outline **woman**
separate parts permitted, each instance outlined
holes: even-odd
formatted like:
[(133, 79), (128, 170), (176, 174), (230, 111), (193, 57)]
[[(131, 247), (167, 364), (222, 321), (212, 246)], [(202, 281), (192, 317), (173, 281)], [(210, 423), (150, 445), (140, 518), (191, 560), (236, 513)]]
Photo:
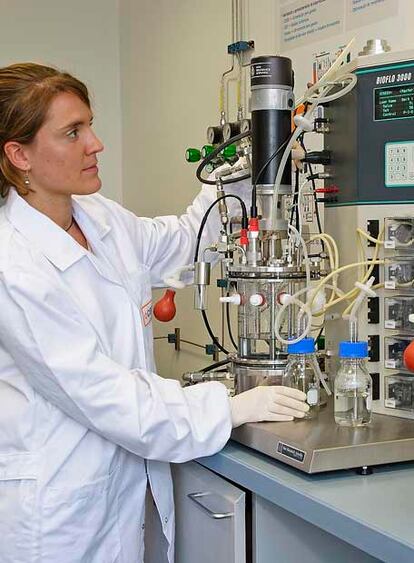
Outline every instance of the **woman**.
[[(173, 562), (173, 497), (168, 462), (180, 462), (219, 451), (229, 438), (231, 427), (253, 420), (291, 420), (307, 411), (302, 393), (291, 389), (259, 388), (229, 401), (225, 387), (216, 382), (183, 389), (175, 380), (163, 379), (154, 373), (150, 308), (151, 285), (160, 286), (167, 273), (190, 261), (195, 235), (204, 212), (215, 196), (206, 186), (182, 218), (141, 219), (96, 193), (101, 188), (96, 157), (104, 148), (92, 129), (92, 114), (86, 86), (72, 76), (44, 66), (28, 63), (0, 69), (0, 187), (7, 200), (0, 212), (0, 556), (1, 562), (135, 562), (143, 560), (144, 501), (148, 479), (168, 545), (168, 559)], [(213, 238), (220, 220), (215, 216), (207, 229), (206, 240)]]

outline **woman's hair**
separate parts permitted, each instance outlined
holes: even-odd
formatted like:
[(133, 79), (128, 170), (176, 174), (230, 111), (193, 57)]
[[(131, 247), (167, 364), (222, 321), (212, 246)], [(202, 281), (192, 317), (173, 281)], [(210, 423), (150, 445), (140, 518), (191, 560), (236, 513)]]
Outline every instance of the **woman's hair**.
[(58, 93), (67, 92), (75, 94), (90, 108), (90, 101), (87, 87), (80, 81), (68, 73), (60, 71), (54, 68), (34, 63), (18, 63), (0, 69), (0, 193), (2, 197), (6, 197), (9, 191), (10, 186), (15, 186), (20, 195), (27, 195), (28, 190), (25, 186), (23, 173), (12, 164), (5, 153), (4, 146), (9, 141), (14, 141), (24, 144), (29, 144), (44, 123), (52, 100)]

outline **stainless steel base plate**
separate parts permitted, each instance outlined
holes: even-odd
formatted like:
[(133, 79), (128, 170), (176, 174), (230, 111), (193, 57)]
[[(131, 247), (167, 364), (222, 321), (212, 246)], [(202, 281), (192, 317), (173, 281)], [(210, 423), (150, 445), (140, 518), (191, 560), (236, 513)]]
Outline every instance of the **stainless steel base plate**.
[(316, 419), (279, 423), (255, 423), (247, 424), (233, 430), (232, 439), (307, 473), (314, 473), (414, 460), (414, 421), (383, 415), (373, 415), (373, 422), (367, 427), (354, 428), (340, 427), (335, 424), (333, 416), (333, 404), (331, 400), (326, 407), (321, 408), (319, 415)]

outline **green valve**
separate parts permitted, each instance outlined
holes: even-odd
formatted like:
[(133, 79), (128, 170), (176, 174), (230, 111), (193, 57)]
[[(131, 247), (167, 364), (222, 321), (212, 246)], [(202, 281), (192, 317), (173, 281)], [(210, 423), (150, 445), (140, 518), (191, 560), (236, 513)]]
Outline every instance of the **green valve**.
[(189, 162), (198, 162), (201, 158), (201, 153), (199, 149), (193, 148), (189, 148), (186, 150), (185, 157), (188, 163)]
[(212, 145), (204, 145), (201, 150), (201, 156), (204, 158), (208, 157), (213, 151), (214, 150), (214, 146)]
[(235, 144), (231, 144), (224, 148), (222, 152), (223, 155), (225, 159), (231, 158), (235, 156), (237, 151), (236, 149), (236, 145)]

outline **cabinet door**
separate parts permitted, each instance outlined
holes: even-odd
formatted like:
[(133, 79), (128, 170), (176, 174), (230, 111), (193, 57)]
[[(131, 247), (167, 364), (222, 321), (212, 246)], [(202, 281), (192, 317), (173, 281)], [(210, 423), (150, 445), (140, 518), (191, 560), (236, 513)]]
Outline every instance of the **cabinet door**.
[(245, 530), (245, 493), (221, 477), (193, 462), (172, 465), (176, 515), (176, 563), (245, 563), (246, 559)]
[(338, 538), (280, 507), (256, 495), (253, 495), (253, 563), (296, 563), (300, 562), (313, 563), (381, 563), (379, 560)]

